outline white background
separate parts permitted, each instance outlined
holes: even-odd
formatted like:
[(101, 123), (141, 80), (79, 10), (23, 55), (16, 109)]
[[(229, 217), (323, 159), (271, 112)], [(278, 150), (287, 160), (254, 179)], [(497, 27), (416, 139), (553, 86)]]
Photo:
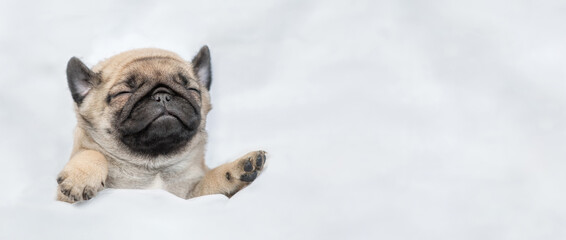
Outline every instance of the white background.
[[(562, 1), (250, 1), (38, 1), (0, 0), (0, 239), (108, 239), (112, 238), (171, 239), (566, 239), (566, 2)], [(121, 51), (141, 47), (158, 47), (174, 51), (190, 60), (204, 43), (211, 47), (213, 70), (212, 96), (214, 108), (209, 116), (207, 162), (212, 168), (257, 148), (269, 151), (268, 168), (254, 183), (231, 199), (216, 195), (186, 201), (161, 190), (105, 190), (88, 203), (71, 205), (54, 201), (56, 176), (69, 158), (75, 121), (72, 102), (64, 76), (67, 59), (76, 55), (90, 66)]]

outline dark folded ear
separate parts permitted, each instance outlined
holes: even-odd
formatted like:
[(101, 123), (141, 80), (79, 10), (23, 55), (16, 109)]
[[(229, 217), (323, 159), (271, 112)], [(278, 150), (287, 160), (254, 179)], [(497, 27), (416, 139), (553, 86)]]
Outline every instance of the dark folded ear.
[(83, 63), (76, 57), (72, 57), (68, 62), (66, 71), (68, 84), (70, 90), (74, 101), (80, 105), (88, 93), (97, 82), (97, 80), (94, 72), (93, 72)]
[(200, 50), (197, 55), (193, 58), (192, 63), (194, 70), (198, 77), (200, 82), (209, 90), (210, 90), (211, 80), (211, 69), (210, 54), (208, 46), (204, 45)]

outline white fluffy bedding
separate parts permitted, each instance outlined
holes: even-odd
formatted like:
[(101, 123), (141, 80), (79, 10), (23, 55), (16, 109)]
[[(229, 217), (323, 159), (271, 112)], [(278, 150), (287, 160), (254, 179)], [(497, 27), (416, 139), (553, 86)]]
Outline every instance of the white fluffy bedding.
[[(518, 2), (514, 1), (182, 1), (27, 1), (5, 0), (0, 5), (0, 239), (426, 239), (566, 239), (566, 173), (566, 44), (565, 1)], [(65, 65), (72, 55), (91, 65), (118, 52), (139, 47), (158, 47), (172, 50), (189, 60), (204, 43), (211, 47), (213, 76), (211, 95), (214, 107), (208, 118), (209, 140), (206, 160), (211, 168), (250, 151), (263, 148), (269, 152), (268, 169), (250, 186), (230, 199), (218, 194), (185, 201), (161, 190), (105, 190), (89, 202), (71, 205), (54, 201), (56, 176), (69, 158), (75, 121), (72, 100), (66, 86)]]

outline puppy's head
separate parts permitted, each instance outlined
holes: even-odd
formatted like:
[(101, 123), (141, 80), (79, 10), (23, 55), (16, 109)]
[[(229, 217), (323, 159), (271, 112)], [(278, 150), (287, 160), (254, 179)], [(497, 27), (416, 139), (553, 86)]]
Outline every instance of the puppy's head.
[(185, 61), (174, 53), (158, 49), (140, 49), (121, 53), (102, 62), (90, 69), (77, 58), (73, 57), (68, 61), (67, 72), (68, 85), (75, 103), (79, 125), (103, 151), (120, 158), (130, 158), (135, 155), (144, 157), (171, 156), (187, 150), (191, 144), (198, 144), (205, 136), (206, 115), (211, 110), (209, 92), (211, 81), (210, 53), (207, 46), (204, 46), (190, 63)]

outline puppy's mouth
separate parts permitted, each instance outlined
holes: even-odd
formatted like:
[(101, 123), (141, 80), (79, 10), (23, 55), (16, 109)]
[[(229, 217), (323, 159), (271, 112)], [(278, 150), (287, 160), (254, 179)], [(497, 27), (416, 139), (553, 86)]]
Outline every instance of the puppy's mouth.
[(121, 141), (133, 150), (133, 151), (148, 155), (153, 155), (168, 154), (186, 145), (196, 133), (200, 124), (200, 107), (196, 104), (195, 99), (187, 98), (164, 86), (160, 86), (149, 91), (145, 94), (140, 94), (131, 98), (130, 101), (138, 100), (130, 105), (125, 107), (121, 115), (123, 118), (119, 121), (118, 128), (121, 134)]
[(139, 111), (133, 113), (130, 118), (127, 119), (122, 126), (122, 132), (126, 134), (135, 134), (144, 131), (148, 130), (148, 128), (153, 127), (157, 125), (165, 125), (165, 127), (169, 127), (175, 124), (181, 124), (184, 128), (191, 129), (196, 128), (195, 124), (198, 120), (198, 118), (187, 116), (187, 114), (181, 114), (174, 111), (162, 108), (158, 108), (150, 111), (157, 111), (153, 114), (144, 113)]

